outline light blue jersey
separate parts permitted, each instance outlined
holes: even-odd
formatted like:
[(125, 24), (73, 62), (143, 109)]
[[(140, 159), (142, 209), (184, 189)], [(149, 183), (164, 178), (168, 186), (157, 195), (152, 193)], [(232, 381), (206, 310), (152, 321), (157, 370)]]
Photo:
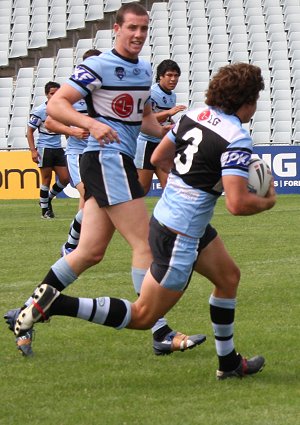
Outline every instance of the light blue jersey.
[[(84, 150), (87, 146), (87, 139), (79, 139), (75, 137), (71, 136), (67, 139), (66, 155), (73, 154), (77, 155), (82, 154)], [(85, 115), (87, 115), (87, 107), (86, 102), (83, 98), (73, 105), (74, 109), (79, 112)]]
[(31, 112), (30, 118), (28, 124), (28, 126), (34, 129), (38, 129), (38, 135), (36, 143), (36, 148), (62, 148), (61, 139), (61, 135), (50, 131), (45, 127), (45, 123), (47, 116), (46, 110), (47, 102), (45, 102)]
[(243, 128), (239, 119), (235, 116), (225, 114), (215, 109), (207, 107), (193, 110), (184, 115), (172, 130), (168, 133), (168, 137), (176, 144), (175, 165), (170, 175), (165, 189), (154, 210), (154, 215), (157, 220), (166, 226), (188, 236), (196, 238), (202, 237), (206, 227), (211, 220), (216, 202), (223, 190), (222, 175), (234, 175), (248, 178), (248, 168), (252, 151), (252, 141), (247, 131)]
[(143, 116), (143, 112), (145, 104), (150, 101), (150, 90), (152, 78), (151, 64), (141, 59), (134, 61), (122, 58), (114, 49), (97, 56), (89, 57), (75, 69), (74, 73), (67, 83), (76, 89), (84, 97), (89, 96), (87, 102), (89, 110), (89, 115), (110, 126), (117, 131), (121, 144), (113, 143), (102, 147), (96, 139), (90, 136), (88, 140), (88, 144), (85, 152), (89, 151), (108, 150), (121, 152), (133, 158), (135, 157), (137, 137), (139, 133)]
[[(159, 83), (155, 83), (151, 88), (151, 96), (152, 110), (155, 114), (167, 110), (172, 109), (176, 104), (176, 95), (173, 91), (168, 92), (162, 89)], [(159, 143), (162, 139), (140, 132), (138, 139), (138, 143), (141, 142), (145, 142), (149, 141), (155, 143)], [(169, 124), (173, 121), (169, 118), (165, 122), (161, 122), (161, 125)]]

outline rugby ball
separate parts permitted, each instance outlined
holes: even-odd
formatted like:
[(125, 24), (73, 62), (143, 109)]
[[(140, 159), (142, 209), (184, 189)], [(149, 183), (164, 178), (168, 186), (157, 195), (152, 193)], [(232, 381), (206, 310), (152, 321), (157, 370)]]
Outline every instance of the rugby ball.
[(250, 160), (249, 167), (248, 186), (248, 190), (252, 193), (254, 193), (259, 196), (264, 197), (268, 191), (270, 183), (272, 179), (272, 173), (267, 163), (263, 160), (259, 158), (254, 158)]

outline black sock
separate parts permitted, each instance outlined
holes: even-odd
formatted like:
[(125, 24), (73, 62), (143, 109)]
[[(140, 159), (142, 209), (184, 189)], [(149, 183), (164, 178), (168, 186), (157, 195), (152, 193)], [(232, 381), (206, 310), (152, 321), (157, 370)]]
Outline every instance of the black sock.
[(75, 297), (65, 296), (67, 295), (60, 294), (58, 298), (54, 301), (49, 310), (49, 316), (57, 315), (73, 317), (77, 317), (78, 310), (79, 306), (79, 299)]
[(53, 287), (59, 291), (61, 292), (62, 291), (66, 288), (65, 287), (60, 281), (55, 274), (51, 268), (48, 273), (45, 277), (42, 282), (42, 284), (45, 283)]
[(173, 331), (172, 330), (168, 325), (164, 325), (164, 326), (160, 328), (156, 331), (153, 333), (153, 337), (156, 341), (160, 342), (164, 340), (167, 334), (168, 334)]

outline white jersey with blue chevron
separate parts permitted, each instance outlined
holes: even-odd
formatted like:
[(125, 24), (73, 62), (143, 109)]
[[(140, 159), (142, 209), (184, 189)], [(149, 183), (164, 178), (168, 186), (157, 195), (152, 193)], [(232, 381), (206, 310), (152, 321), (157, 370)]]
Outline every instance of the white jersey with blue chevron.
[(110, 126), (115, 129), (118, 133), (121, 144), (114, 143), (101, 147), (98, 141), (90, 135), (88, 141), (88, 145), (85, 151), (110, 150), (121, 152), (133, 158), (135, 157), (137, 137), (139, 133), (143, 116), (144, 105), (150, 100), (150, 90), (152, 78), (151, 64), (141, 59), (135, 61), (123, 58), (114, 49), (97, 56), (93, 56), (88, 58), (75, 69), (74, 73), (67, 83), (80, 92), (87, 102), (89, 115)]
[(46, 110), (47, 102), (45, 102), (38, 107), (32, 110), (31, 114), (29, 119), (28, 126), (35, 129), (38, 129), (38, 135), (36, 143), (37, 148), (62, 148), (61, 141), (61, 135), (50, 131), (45, 127), (45, 123), (47, 116)]
[(189, 236), (197, 238), (202, 236), (207, 225), (211, 220), (216, 202), (223, 190), (222, 183), (222, 175), (234, 175), (248, 178), (248, 168), (252, 152), (252, 141), (248, 132), (243, 128), (239, 119), (235, 116), (225, 114), (214, 108), (207, 107), (192, 110), (182, 117), (172, 130), (168, 133), (168, 137), (176, 144), (176, 151), (174, 165), (163, 193), (154, 210), (154, 215), (158, 221), (170, 228)]
[[(158, 84), (160, 83), (155, 83), (151, 88), (151, 98), (152, 110), (155, 114), (167, 110), (172, 109), (176, 104), (176, 94), (173, 92), (166, 91)], [(162, 139), (152, 136), (148, 135), (144, 133), (140, 132), (138, 139), (138, 141), (149, 141), (155, 143), (159, 143)], [(169, 124), (172, 122), (170, 117), (160, 124), (164, 125)]]
[[(65, 152), (67, 154), (78, 154), (76, 155), (82, 154), (84, 150), (87, 146), (87, 139), (79, 139), (75, 137), (71, 136), (67, 138), (67, 146)], [(74, 109), (79, 112), (85, 115), (87, 115), (87, 109), (86, 100), (85, 102), (84, 98), (73, 104)]]

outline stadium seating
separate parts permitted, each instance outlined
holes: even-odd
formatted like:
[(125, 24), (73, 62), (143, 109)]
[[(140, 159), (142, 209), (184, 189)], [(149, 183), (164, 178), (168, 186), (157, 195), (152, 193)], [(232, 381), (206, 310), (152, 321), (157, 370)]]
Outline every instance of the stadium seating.
[[(186, 103), (188, 107), (202, 104), (209, 79), (221, 65), (240, 61), (252, 63), (261, 67), (267, 87), (258, 100), (257, 111), (248, 126), (255, 143), (278, 143), (297, 142), (300, 138), (300, 117), (297, 110), (300, 105), (300, 87), (298, 82), (300, 75), (300, 0), (171, 0), (152, 3), (149, 13), (150, 19), (149, 36), (140, 56), (151, 61), (154, 73), (159, 62), (164, 59), (171, 58), (177, 61), (183, 72), (176, 90), (178, 103)], [(45, 100), (44, 84), (51, 79), (61, 82), (68, 78), (74, 67), (82, 61), (82, 55), (87, 49), (97, 48), (104, 52), (113, 46), (113, 33), (111, 29), (111, 15), (123, 4), (131, 0), (0, 0), (0, 68), (6, 68), (12, 60), (25, 58), (32, 52), (38, 52), (35, 67), (17, 68), (15, 78), (0, 78), (0, 148), (8, 146), (7, 139), (9, 135), (9, 146), (21, 146), (25, 136), (12, 133), (11, 125), (24, 123), (19, 118), (28, 117), (30, 109)], [(93, 22), (97, 23), (97, 30), (91, 32), (90, 38), (78, 38), (78, 32)], [(52, 40), (57, 43), (53, 57), (43, 57), (43, 49), (47, 49)], [(74, 47), (61, 48), (59, 40), (68, 38)], [(17, 143), (12, 143), (12, 137), (16, 137)]]

